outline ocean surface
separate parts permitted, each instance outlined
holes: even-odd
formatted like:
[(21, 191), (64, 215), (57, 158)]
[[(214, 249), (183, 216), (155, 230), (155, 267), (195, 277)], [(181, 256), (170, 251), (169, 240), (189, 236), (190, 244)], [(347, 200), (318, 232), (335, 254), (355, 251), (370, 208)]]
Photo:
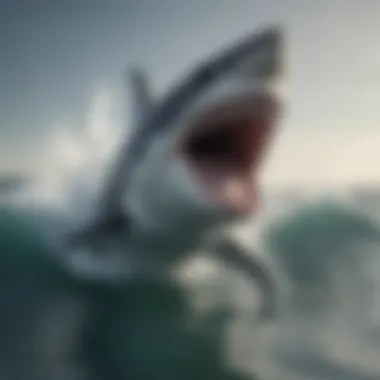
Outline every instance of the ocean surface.
[[(233, 366), (260, 375), (263, 379), (274, 380), (374, 380), (380, 377), (380, 247), (370, 241), (364, 243), (362, 239), (356, 248), (354, 243), (352, 249), (356, 249), (360, 264), (360, 268), (350, 264), (338, 266), (331, 271), (333, 275), (332, 288), (324, 287), (321, 296), (331, 300), (328, 293), (334, 294), (333, 301), (321, 310), (316, 307), (305, 312), (302, 301), (307, 305), (311, 295), (301, 289), (291, 289), (281, 304), (280, 318), (276, 321), (267, 323), (259, 323), (255, 318), (259, 295), (255, 289), (236, 274), (232, 274), (224, 268), (216, 269), (217, 264), (205, 261), (195, 264), (194, 290), (203, 300), (203, 305), (224, 304), (232, 305), (234, 315), (226, 325), (225, 333), (226, 357)], [(271, 204), (271, 208), (251, 230), (242, 233), (243, 239), (254, 241), (257, 245), (260, 240), (260, 229), (263, 224), (285, 210), (294, 207), (287, 201)], [(374, 219), (380, 220), (379, 202), (372, 205), (356, 203), (357, 211), (369, 213)], [(293, 292), (301, 296), (301, 303), (292, 303)]]
[[(361, 239), (356, 248), (354, 243), (352, 249), (356, 250), (360, 268), (349, 262), (331, 269), (333, 280), (329, 286), (321, 285), (320, 298), (329, 304), (325, 307), (305, 307), (315, 295), (305, 290), (290, 285), (285, 276), (279, 276), (279, 287), (286, 290), (280, 304), (279, 319), (264, 323), (257, 321), (257, 310), (260, 300), (258, 289), (242, 277), (208, 258), (201, 256), (186, 265), (179, 274), (181, 281), (185, 281), (191, 293), (194, 306), (206, 313), (211, 310), (226, 309), (233, 312), (223, 327), (222, 341), (227, 362), (235, 368), (256, 374), (264, 380), (380, 380), (380, 247), (371, 241), (366, 242)], [(296, 205), (297, 201), (272, 199), (267, 200), (266, 209), (259, 220), (254, 221), (250, 227), (235, 231), (244, 242), (260, 250), (260, 232), (267, 223)], [(379, 201), (361, 203), (356, 201), (358, 211), (367, 213), (380, 222)], [(279, 265), (276, 269), (280, 273), (282, 269)], [(191, 275), (183, 275), (190, 271)], [(297, 302), (293, 302), (296, 294)]]

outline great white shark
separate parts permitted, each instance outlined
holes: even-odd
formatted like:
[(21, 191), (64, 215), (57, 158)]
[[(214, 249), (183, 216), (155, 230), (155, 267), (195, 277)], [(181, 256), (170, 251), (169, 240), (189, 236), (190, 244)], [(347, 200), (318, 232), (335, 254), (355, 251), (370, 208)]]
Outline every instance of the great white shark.
[[(275, 85), (282, 70), (282, 31), (277, 27), (270, 27), (259, 32), (255, 32), (232, 44), (199, 64), (161, 97), (155, 95), (145, 72), (137, 66), (129, 70), (128, 83), (131, 90), (133, 106), (133, 123), (109, 166), (108, 175), (94, 205), (92, 215), (81, 225), (66, 223), (65, 232), (52, 239), (58, 259), (81, 277), (90, 277), (95, 280), (118, 281), (139, 276), (166, 276), (174, 266), (198, 251), (208, 251), (236, 269), (241, 270), (259, 284), (264, 293), (262, 315), (268, 317), (275, 315), (277, 295), (273, 270), (263, 256), (242, 247), (228, 232), (230, 227), (254, 216), (260, 204), (259, 190), (260, 172), (279, 123), (280, 100), (275, 90)], [(54, 217), (49, 213), (46, 231), (53, 225)]]
[(264, 314), (270, 316), (275, 310), (274, 281), (269, 268), (260, 255), (247, 252), (225, 232), (230, 226), (254, 215), (259, 205), (259, 181), (261, 168), (269, 149), (279, 122), (280, 100), (274, 88), (282, 67), (282, 31), (274, 26), (247, 36), (201, 63), (160, 98), (155, 96), (145, 72), (136, 66), (129, 71), (129, 83), (132, 90), (134, 110), (133, 126), (109, 169), (109, 174), (94, 210), (93, 217), (82, 226), (71, 231), (64, 239), (63, 250), (76, 257), (76, 269), (87, 260), (99, 260), (98, 271), (113, 278), (146, 274), (154, 275), (163, 274), (194, 251), (207, 250), (253, 277), (264, 291)]
[[(274, 85), (282, 64), (282, 32), (277, 28), (269, 28), (245, 37), (201, 63), (162, 97), (155, 95), (146, 76), (141, 69), (132, 70), (129, 77), (133, 96), (134, 110), (133, 125), (110, 161), (106, 177), (93, 198), (93, 188), (69, 188), (76, 207), (64, 204), (62, 210), (46, 201), (32, 203), (27, 199), (2, 199), (0, 205), (0, 309), (0, 377), (25, 379), (110, 378), (109, 371), (119, 372), (115, 378), (130, 378), (132, 369), (147, 370), (165, 362), (172, 372), (176, 366), (174, 356), (187, 358), (179, 373), (192, 376), (195, 365), (204, 354), (214, 357), (214, 348), (205, 343), (201, 333), (188, 336), (188, 315), (182, 315), (182, 286), (170, 278), (179, 266), (199, 251), (209, 252), (222, 262), (250, 276), (263, 289), (261, 316), (267, 318), (276, 316), (278, 296), (277, 278), (265, 257), (245, 247), (230, 235), (230, 227), (255, 216), (259, 206), (259, 186), (261, 169), (276, 133), (279, 118), (280, 100)], [(18, 182), (5, 175), (2, 187), (18, 187)], [(215, 367), (216, 372), (223, 363), (217, 362), (201, 368)], [(209, 331), (220, 344), (220, 331)], [(36, 193), (45, 191), (43, 184), (36, 184)], [(154, 359), (146, 367), (146, 359), (151, 353)], [(75, 377), (72, 370), (89, 375)], [(144, 346), (140, 355), (137, 347), (142, 341)], [(194, 318), (204, 328), (202, 318)], [(159, 339), (153, 337), (162, 330)], [(174, 344), (164, 344), (167, 338)]]

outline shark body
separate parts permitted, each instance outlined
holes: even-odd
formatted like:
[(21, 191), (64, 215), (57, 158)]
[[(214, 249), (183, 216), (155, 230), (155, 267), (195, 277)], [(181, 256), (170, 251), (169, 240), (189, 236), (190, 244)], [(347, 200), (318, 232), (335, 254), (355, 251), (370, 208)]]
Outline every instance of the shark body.
[[(140, 379), (175, 378), (242, 378), (220, 376), (225, 361), (214, 357), (223, 349), (219, 338), (220, 332), (213, 333), (215, 346), (204, 341), (202, 333), (189, 336), (188, 322), (194, 317), (187, 310), (187, 296), (183, 297), (177, 282), (171, 280), (172, 269), (198, 251), (206, 251), (253, 278), (261, 286), (264, 296), (261, 317), (275, 317), (277, 294), (271, 268), (261, 256), (242, 247), (228, 235), (227, 230), (231, 225), (255, 214), (258, 204), (258, 187), (260, 167), (278, 124), (278, 102), (269, 84), (279, 72), (281, 33), (274, 27), (258, 33), (254, 33), (199, 66), (160, 99), (155, 97), (145, 76), (137, 69), (130, 76), (134, 97), (135, 112), (132, 132), (117, 154), (92, 215), (82, 226), (76, 226), (82, 209), (53, 211), (33, 204), (33, 213), (5, 202), (0, 211), (0, 284), (0, 305), (2, 312), (0, 319), (0, 377), (24, 379), (81, 379), (136, 378)], [(210, 375), (210, 365), (219, 375)], [(163, 377), (158, 377), (155, 370), (164, 372)], [(85, 200), (84, 192), (80, 192), (80, 199)]]
[(260, 169), (275, 131), (278, 121), (279, 101), (271, 86), (281, 70), (282, 34), (278, 28), (270, 28), (248, 36), (198, 66), (162, 98), (157, 99), (151, 90), (150, 84), (142, 69), (132, 69), (129, 76), (134, 102), (135, 114), (132, 132), (116, 157), (92, 218), (86, 225), (69, 233), (63, 245), (65, 251), (77, 256), (99, 258), (98, 273), (105, 272), (112, 277), (136, 274), (165, 274), (169, 268), (195, 251), (207, 250), (216, 254), (223, 260), (244, 271), (258, 281), (266, 294), (268, 314), (274, 305), (273, 291), (274, 282), (266, 265), (258, 255), (248, 253), (225, 233), (226, 228), (251, 216), (258, 210), (258, 185)]

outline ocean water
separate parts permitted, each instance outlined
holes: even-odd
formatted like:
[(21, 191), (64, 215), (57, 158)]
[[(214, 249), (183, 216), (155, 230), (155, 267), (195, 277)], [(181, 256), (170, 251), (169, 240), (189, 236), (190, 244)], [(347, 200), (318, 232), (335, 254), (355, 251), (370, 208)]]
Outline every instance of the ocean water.
[[(256, 375), (265, 380), (323, 380), (378, 380), (380, 375), (380, 247), (375, 242), (362, 240), (356, 244), (352, 243), (352, 249), (358, 258), (357, 262), (338, 263), (331, 270), (333, 280), (328, 287), (322, 286), (311, 291), (293, 286), (280, 278), (280, 285), (287, 289), (286, 296), (282, 299), (278, 320), (265, 323), (257, 321), (257, 311), (260, 301), (260, 293), (254, 285), (246, 281), (241, 275), (202, 255), (183, 268), (184, 274), (187, 270), (191, 275), (181, 275), (190, 291), (194, 306), (206, 314), (211, 311), (228, 309), (231, 315), (225, 322), (220, 341), (222, 345), (226, 361), (233, 367)], [(260, 232), (267, 222), (293, 206), (290, 202), (279, 203), (274, 200), (268, 203), (271, 208), (249, 227), (237, 232), (245, 243), (260, 247)], [(329, 300), (327, 305), (320, 308), (309, 301), (317, 296), (324, 300)], [(376, 203), (372, 208), (367, 205), (368, 213), (375, 209)], [(47, 212), (44, 218), (54, 223)], [(373, 213), (373, 217), (379, 219), (380, 214)], [(363, 211), (365, 207), (357, 206)], [(277, 270), (282, 270), (280, 265)]]
[[(193, 275), (184, 277), (194, 279), (189, 285), (196, 306), (205, 311), (222, 306), (230, 308), (233, 312), (224, 329), (222, 341), (226, 359), (234, 367), (258, 374), (264, 380), (379, 380), (380, 375), (380, 247), (370, 242), (362, 242), (356, 248), (361, 265), (360, 269), (352, 263), (342, 266), (338, 265), (331, 269), (333, 276), (332, 289), (324, 287), (320, 295), (321, 299), (330, 293), (335, 296), (329, 306), (320, 310), (316, 307), (306, 312), (301, 303), (308, 304), (310, 298), (316, 296), (308, 291), (291, 286), (281, 310), (278, 320), (265, 324), (257, 322), (256, 315), (260, 295), (255, 287), (247, 283), (237, 273), (233, 273), (207, 259), (190, 264), (188, 269)], [(53, 224), (55, 211), (63, 212), (68, 206), (62, 201), (67, 195), (67, 187), (78, 189), (74, 193), (74, 208), (82, 207), (81, 214), (85, 215), (91, 207), (83, 202), (89, 187), (81, 182), (92, 176), (94, 169), (104, 159), (96, 157), (107, 155), (116, 142), (98, 145), (108, 149), (84, 149), (91, 145), (79, 138), (87, 139), (88, 135), (73, 138), (68, 135), (59, 135), (51, 153), (52, 161), (47, 168), (42, 165), (42, 181), (37, 181), (32, 190), (22, 195), (24, 204), (33, 204), (44, 213), (49, 225)], [(298, 203), (294, 198), (290, 201), (280, 196), (280, 200), (275, 197), (267, 197), (265, 210), (259, 219), (253, 221), (251, 227), (238, 232), (245, 243), (260, 247), (260, 232), (265, 223)], [(358, 203), (357, 207), (370, 213), (379, 210), (374, 217), (380, 219), (380, 195), (378, 201)], [(109, 139), (113, 136), (107, 128), (97, 134), (99, 142)], [(283, 286), (287, 289), (289, 284), (284, 282)], [(298, 302), (292, 302), (296, 294)]]
[[(321, 286), (322, 290), (314, 289), (322, 300), (321, 305), (328, 304), (320, 308), (310, 303), (310, 299), (315, 299), (316, 294), (311, 294), (310, 290), (291, 287), (287, 295), (287, 299), (283, 300), (278, 320), (267, 323), (260, 323), (255, 318), (260, 296), (257, 289), (243, 279), (236, 273), (232, 273), (224, 268), (218, 268), (216, 263), (197, 262), (199, 277), (193, 276), (194, 290), (203, 299), (200, 303), (210, 308), (214, 305), (227, 304), (234, 310), (233, 317), (226, 323), (224, 343), (227, 361), (237, 368), (256, 374), (267, 380), (281, 379), (340, 380), (374, 380), (380, 377), (380, 247), (372, 241), (362, 241), (352, 244), (351, 248), (358, 260), (353, 262), (347, 261), (330, 268), (332, 280), (329, 286)], [(274, 206), (249, 232), (245, 231), (244, 236), (246, 240), (250, 238), (257, 243), (260, 239), (260, 229), (265, 221), (274, 218), (290, 205)], [(375, 219), (380, 216), (373, 213)]]

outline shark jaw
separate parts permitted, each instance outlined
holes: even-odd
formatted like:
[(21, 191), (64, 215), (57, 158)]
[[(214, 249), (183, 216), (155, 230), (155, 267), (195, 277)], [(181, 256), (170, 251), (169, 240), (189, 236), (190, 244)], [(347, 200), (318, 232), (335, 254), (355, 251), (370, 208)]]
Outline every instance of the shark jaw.
[(275, 122), (276, 106), (274, 98), (267, 94), (250, 94), (223, 100), (201, 114), (182, 137), (177, 153), (192, 177), (198, 182), (210, 202), (235, 214), (244, 215), (249, 215), (256, 209), (258, 200), (258, 192), (257, 181), (263, 155), (265, 154), (273, 133)]

